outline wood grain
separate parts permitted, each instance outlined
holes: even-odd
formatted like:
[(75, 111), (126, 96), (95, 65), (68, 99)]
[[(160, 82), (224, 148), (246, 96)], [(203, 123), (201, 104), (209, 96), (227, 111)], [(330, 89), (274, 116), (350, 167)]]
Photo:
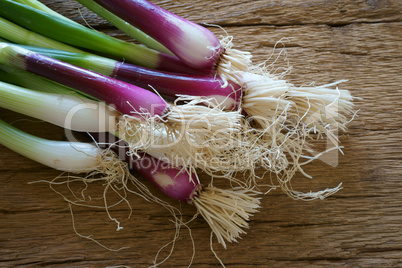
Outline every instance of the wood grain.
[[(161, 0), (154, 2), (180, 15), (199, 23), (218, 24), (235, 37), (236, 47), (252, 51), (256, 63), (263, 62), (272, 52), (275, 58), (284, 47), (286, 54), (275, 63), (274, 70), (292, 65), (292, 71), (286, 78), (297, 85), (315, 82), (319, 84), (333, 82), (340, 79), (348, 79), (340, 87), (349, 89), (356, 98), (356, 108), (360, 110), (355, 120), (350, 123), (348, 132), (341, 135), (344, 155), (338, 154), (338, 162), (334, 167), (317, 160), (306, 169), (315, 179), (309, 180), (299, 175), (294, 178), (294, 187), (300, 191), (318, 190), (343, 183), (343, 190), (324, 200), (305, 202), (292, 200), (278, 190), (263, 196), (261, 211), (253, 217), (247, 234), (237, 243), (230, 244), (226, 251), (214, 242), (215, 252), (228, 267), (402, 267), (402, 134), (402, 110), (399, 103), (402, 99), (402, 11), (398, 0), (337, 1), (311, 0), (286, 1), (272, 0), (242, 1), (238, 0), (222, 1)], [(116, 224), (109, 220), (104, 210), (74, 207), (74, 220), (78, 232), (83, 235), (91, 235), (101, 243), (111, 248), (131, 247), (117, 252), (108, 251), (91, 241), (77, 236), (72, 227), (72, 217), (66, 202), (44, 183), (29, 183), (40, 180), (53, 180), (60, 172), (51, 170), (0, 146), (0, 267), (102, 267), (124, 265), (131, 267), (147, 267), (151, 265), (158, 250), (172, 239), (174, 231), (168, 212), (158, 205), (149, 203), (135, 196), (129, 196), (133, 211), (129, 219), (129, 207), (123, 203), (111, 210), (112, 215), (120, 220), (124, 229), (116, 232)], [(45, 4), (72, 19), (123, 39), (129, 39), (109, 24), (73, 1), (61, 1), (43, 0)], [(208, 226), (200, 217), (189, 224), (196, 249), (192, 267), (218, 267), (219, 263), (210, 249)], [(0, 109), (1, 118), (31, 133), (48, 138), (63, 139), (63, 129)], [(188, 230), (183, 229), (172, 256), (160, 267), (187, 267), (192, 255), (192, 245)], [(190, 219), (194, 212), (193, 206), (182, 204), (184, 218)], [(210, 27), (217, 34), (225, 34), (221, 29)], [(149, 185), (156, 195), (163, 197)], [(166, 249), (160, 256), (166, 256)]]

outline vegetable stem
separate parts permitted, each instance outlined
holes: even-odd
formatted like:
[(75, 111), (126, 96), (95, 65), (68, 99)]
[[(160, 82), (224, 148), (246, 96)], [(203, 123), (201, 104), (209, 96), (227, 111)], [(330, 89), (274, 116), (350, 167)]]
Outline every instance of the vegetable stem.
[(83, 5), (108, 21), (125, 33), (139, 42), (150, 48), (163, 53), (168, 54), (172, 53), (166, 48), (154, 39), (148, 35), (121, 19), (117, 16), (105, 9), (94, 1), (90, 0), (76, 0)]
[(59, 17), (66, 20), (66, 21), (75, 23), (73, 21), (54, 11), (42, 3), (36, 0), (14, 0), (12, 1), (17, 2), (34, 8), (42, 11)]
[(58, 49), (65, 51), (76, 52), (84, 52), (81, 50), (57, 41), (25, 29), (25, 28), (19, 26), (5, 19), (0, 17), (0, 36), (10, 41), (21, 44), (35, 46), (51, 48)]

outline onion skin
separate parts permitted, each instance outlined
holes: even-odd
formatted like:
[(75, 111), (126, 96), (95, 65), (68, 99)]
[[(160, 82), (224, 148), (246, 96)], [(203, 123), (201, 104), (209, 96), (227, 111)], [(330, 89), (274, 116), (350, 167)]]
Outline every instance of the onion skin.
[(168, 166), (168, 164), (147, 154), (140, 154), (139, 159), (134, 156), (129, 159), (130, 167), (132, 167), (144, 177), (151, 182), (158, 188), (168, 196), (178, 201), (190, 203), (193, 198), (197, 193), (200, 185), (198, 180), (195, 175), (179, 168)]

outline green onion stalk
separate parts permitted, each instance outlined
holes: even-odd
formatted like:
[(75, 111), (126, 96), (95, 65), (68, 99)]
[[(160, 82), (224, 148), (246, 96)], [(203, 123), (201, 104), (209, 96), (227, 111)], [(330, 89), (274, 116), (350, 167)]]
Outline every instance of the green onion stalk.
[(41, 47), (48, 48), (59, 49), (63, 51), (74, 52), (84, 52), (79, 49), (63, 43), (56, 41), (52, 39), (35, 33), (24, 28), (1, 17), (0, 18), (0, 37), (8, 40), (15, 43), (20, 44)]
[[(90, 144), (77, 142), (77, 143), (47, 140), (39, 138), (23, 132), (0, 120), (0, 143), (14, 151), (24, 156), (47, 166), (62, 171), (76, 173), (103, 172), (103, 164), (105, 157), (99, 148)], [(106, 156), (111, 158), (110, 161), (115, 162), (118, 158), (113, 153)], [(129, 173), (127, 167), (120, 170), (128, 175)], [(114, 178), (123, 177), (119, 170), (120, 176), (113, 175)], [(115, 171), (110, 174), (111, 176)], [(105, 174), (107, 173), (105, 169)]]
[[(69, 175), (65, 180), (81, 181), (86, 184), (97, 181), (106, 182), (103, 197), (109, 189), (116, 192), (120, 192), (123, 188), (124, 192), (138, 192), (152, 201), (153, 195), (146, 191), (147, 187), (143, 184), (131, 174), (127, 163), (123, 161), (110, 149), (101, 149), (97, 146), (89, 143), (81, 142), (59, 141), (43, 139), (24, 132), (8, 124), (4, 121), (0, 119), (0, 144), (26, 157), (39, 163), (54, 169), (65, 172), (72, 173), (78, 175)], [(136, 189), (129, 189), (128, 185), (134, 185)], [(65, 198), (69, 202), (73, 203), (75, 201)], [(104, 199), (106, 208), (110, 207)], [(64, 178), (60, 176), (56, 179)], [(119, 194), (124, 197), (124, 193)], [(114, 221), (117, 220), (110, 218)]]

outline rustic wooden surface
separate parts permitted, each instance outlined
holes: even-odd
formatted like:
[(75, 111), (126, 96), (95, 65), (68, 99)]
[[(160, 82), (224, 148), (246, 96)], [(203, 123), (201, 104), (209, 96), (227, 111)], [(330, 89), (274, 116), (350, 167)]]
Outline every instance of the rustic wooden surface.
[[(293, 181), (297, 190), (317, 190), (343, 183), (343, 189), (328, 199), (308, 202), (293, 201), (278, 190), (271, 192), (263, 197), (261, 211), (252, 218), (248, 232), (239, 243), (230, 244), (226, 250), (214, 243), (215, 252), (228, 267), (402, 267), (402, 134), (402, 110), (399, 103), (402, 99), (402, 17), (401, 0), (345, 0), (335, 1), (313, 0), (256, 0), (252, 1), (226, 0), (176, 0), (154, 0), (160, 5), (195, 22), (222, 25), (229, 35), (234, 35), (237, 48), (253, 51), (255, 62), (261, 62), (270, 55), (276, 42), (283, 38), (289, 63), (294, 68), (286, 78), (298, 85), (312, 82), (327, 83), (342, 79), (349, 79), (342, 86), (350, 90), (354, 96), (362, 98), (356, 102), (358, 116), (349, 126), (349, 131), (341, 136), (344, 154), (339, 156), (339, 163), (333, 167), (317, 161), (308, 168), (313, 180), (297, 176)], [(174, 234), (174, 227), (166, 210), (155, 204), (150, 204), (135, 196), (129, 197), (133, 211), (130, 219), (128, 207), (123, 204), (111, 210), (113, 216), (121, 220), (124, 230), (116, 231), (116, 226), (101, 209), (74, 208), (74, 220), (77, 231), (84, 236), (91, 235), (104, 245), (113, 249), (130, 247), (116, 252), (108, 251), (91, 241), (77, 236), (73, 230), (71, 213), (66, 203), (44, 183), (28, 184), (33, 181), (52, 179), (60, 173), (49, 169), (0, 146), (0, 267), (110, 267), (114, 266), (141, 267), (150, 266), (159, 248), (171, 240)], [(109, 24), (72, 1), (44, 1), (52, 8), (77, 21), (120, 37), (124, 36)], [(192, 267), (218, 267), (219, 263), (210, 249), (209, 230), (207, 224), (200, 218), (190, 223), (196, 250)], [(59, 128), (0, 109), (1, 118), (23, 129), (43, 137), (63, 139), (63, 131)], [(187, 267), (192, 255), (192, 244), (187, 230), (182, 230), (173, 255), (161, 267)], [(194, 212), (190, 205), (182, 205), (183, 215), (189, 219)], [(277, 67), (287, 66), (281, 57)], [(213, 28), (214, 33), (223, 34), (222, 30)]]

